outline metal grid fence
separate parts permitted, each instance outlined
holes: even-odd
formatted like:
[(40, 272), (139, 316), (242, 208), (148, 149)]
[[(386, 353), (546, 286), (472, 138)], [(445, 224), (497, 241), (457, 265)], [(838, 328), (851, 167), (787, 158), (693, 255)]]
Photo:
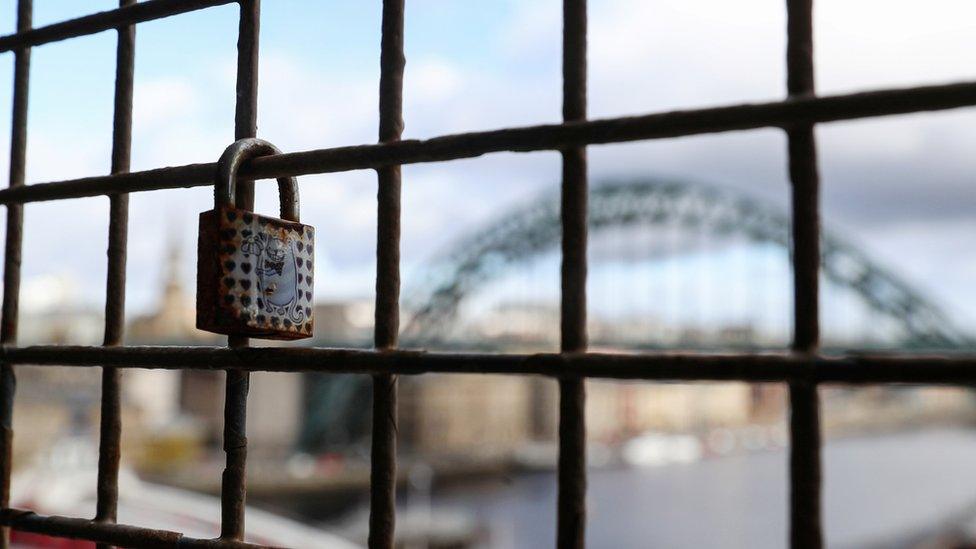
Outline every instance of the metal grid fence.
[[(370, 547), (384, 548), (393, 546), (396, 472), (396, 376), (431, 372), (554, 376), (560, 383), (557, 537), (558, 547), (583, 547), (585, 526), (584, 378), (704, 381), (784, 382), (790, 388), (790, 542), (793, 549), (822, 547), (819, 401), (816, 388), (823, 383), (905, 383), (970, 385), (976, 381), (976, 356), (856, 355), (829, 357), (818, 355), (819, 185), (814, 127), (817, 123), (976, 105), (976, 82), (821, 97), (815, 96), (812, 36), (812, 0), (788, 0), (787, 100), (594, 120), (586, 118), (586, 0), (563, 0), (563, 123), (449, 135), (423, 141), (402, 140), (402, 107), (404, 0), (383, 1), (378, 144), (329, 148), (257, 158), (243, 166), (242, 176), (254, 179), (375, 168), (379, 180), (375, 332), (375, 351), (312, 348), (248, 348), (246, 339), (230, 338), (228, 348), (123, 346), (128, 192), (210, 185), (216, 166), (212, 162), (129, 173), (135, 24), (229, 3), (240, 4), (235, 138), (255, 136), (260, 0), (120, 0), (120, 8), (32, 29), (32, 0), (17, 0), (17, 33), (0, 37), (0, 52), (14, 52), (15, 68), (9, 189), (0, 190), (0, 200), (7, 208), (0, 360), (0, 420), (3, 431), (0, 464), (0, 519), (4, 532), (0, 546), (8, 547), (9, 528), (95, 542), (101, 546), (242, 548), (257, 546), (243, 542), (246, 450), (245, 425), (248, 378), (250, 371), (349, 372), (374, 376)], [(586, 352), (587, 145), (653, 139), (769, 127), (784, 129), (787, 136), (792, 197), (794, 296), (794, 341), (788, 352), (767, 354), (705, 355), (690, 353), (595, 354)], [(397, 349), (398, 320), (401, 165), (473, 157), (492, 152), (549, 150), (562, 153), (562, 195), (561, 352), (530, 355), (445, 354)], [(227, 465), (222, 479), (222, 532), (218, 539), (192, 539), (179, 533), (116, 523), (120, 422), (119, 367), (227, 370), (224, 439)], [(97, 513), (94, 519), (47, 516), (8, 507), (16, 364), (100, 366), (103, 372)], [(16, 346), (24, 203), (102, 195), (111, 199), (104, 346)], [(30, 57), (32, 47), (113, 29), (119, 31), (111, 175), (24, 185)], [(253, 181), (238, 185), (238, 205), (253, 208)]]

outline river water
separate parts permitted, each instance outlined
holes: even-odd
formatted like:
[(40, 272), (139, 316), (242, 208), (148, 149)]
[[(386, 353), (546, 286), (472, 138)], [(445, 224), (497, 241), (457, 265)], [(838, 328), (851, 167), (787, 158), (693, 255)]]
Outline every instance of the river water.
[[(590, 548), (707, 547), (763, 549), (787, 546), (787, 455), (784, 450), (709, 459), (690, 464), (654, 467), (592, 470), (589, 476), (587, 541)], [(828, 546), (842, 548), (880, 545), (932, 528), (976, 502), (976, 430), (934, 429), (828, 442), (824, 450), (825, 527)], [(477, 518), (486, 528), (489, 536), (485, 546), (499, 549), (519, 547), (553, 547), (556, 489), (554, 473), (537, 473), (432, 495), (433, 510), (463, 511)]]

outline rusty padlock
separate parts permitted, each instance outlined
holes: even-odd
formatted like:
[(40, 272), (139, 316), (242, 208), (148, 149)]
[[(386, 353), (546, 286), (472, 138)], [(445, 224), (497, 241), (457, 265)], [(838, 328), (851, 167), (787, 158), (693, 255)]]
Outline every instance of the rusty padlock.
[(264, 140), (250, 138), (240, 140), (229, 146), (219, 160), (215, 184), (215, 208), (200, 214), (197, 271), (196, 325), (198, 329), (222, 334), (286, 340), (311, 337), (313, 326), (313, 293), (314, 227), (299, 223), (299, 201), (297, 181), (293, 178), (278, 178), (281, 219), (261, 215), (235, 207), (235, 181), (239, 167), (245, 161), (255, 157), (281, 153), (275, 146)]

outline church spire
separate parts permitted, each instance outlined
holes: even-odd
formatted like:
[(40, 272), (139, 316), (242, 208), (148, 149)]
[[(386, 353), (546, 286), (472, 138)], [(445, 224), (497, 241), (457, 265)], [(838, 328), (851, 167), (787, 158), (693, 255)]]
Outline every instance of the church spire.
[(164, 285), (164, 299), (167, 299), (170, 294), (175, 293), (182, 294), (182, 278), (180, 275), (180, 261), (182, 254), (182, 247), (178, 233), (174, 228), (170, 232), (167, 244)]

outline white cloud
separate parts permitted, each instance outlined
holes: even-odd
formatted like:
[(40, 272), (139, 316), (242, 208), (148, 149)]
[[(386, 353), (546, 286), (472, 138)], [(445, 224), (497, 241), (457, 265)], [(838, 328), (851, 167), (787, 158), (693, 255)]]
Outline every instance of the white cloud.
[(461, 69), (445, 60), (437, 59), (425, 59), (420, 64), (411, 66), (410, 77), (411, 84), (409, 89), (411, 96), (424, 98), (425, 101), (435, 102), (454, 97), (462, 86), (463, 75)]
[(816, 49), (821, 91), (848, 90), (861, 87), (899, 86), (971, 79), (972, 71), (968, 69), (964, 52), (972, 37), (972, 22), (976, 16), (976, 4), (965, 0), (934, 0), (927, 2), (911, 2), (876, 0), (862, 0), (855, 2), (840, 0), (822, 0), (816, 3)]
[[(594, 0), (590, 7), (590, 114), (596, 117), (779, 98), (784, 94), (785, 13), (782, 1), (729, 2), (725, 0), (653, 3), (640, 0)], [(951, 113), (825, 127), (820, 130), (827, 220), (855, 231), (892, 263), (925, 248), (930, 264), (969, 265), (976, 254), (962, 249), (936, 253), (931, 240), (902, 238), (906, 231), (950, 239), (960, 227), (951, 224), (976, 206), (965, 175), (976, 167), (966, 149), (973, 116)], [(405, 86), (405, 137), (428, 137), (448, 133), (559, 121), (561, 12), (558, 2), (520, 2), (492, 52), (502, 59), (490, 67), (466, 62), (463, 51), (449, 57), (421, 55), (408, 59)], [(902, 2), (821, 0), (817, 4), (819, 77), (822, 91), (968, 78), (964, 55), (976, 5), (963, 1), (937, 0), (936, 6)], [(404, 262), (416, 264), (459, 234), (557, 184), (559, 173), (556, 153), (490, 155), (476, 159), (404, 168)], [(273, 44), (263, 45), (258, 133), (287, 151), (374, 142), (377, 134), (378, 64), (353, 72), (331, 73)], [(591, 148), (591, 172), (595, 182), (606, 177), (661, 173), (730, 186), (784, 205), (786, 196), (785, 142), (777, 130)], [(209, 79), (164, 78), (136, 83), (134, 169), (214, 160), (232, 137), (234, 62), (227, 57), (211, 66)], [(320, 226), (320, 265), (336, 281), (329, 291), (371, 293), (375, 229), (375, 174), (365, 171), (302, 178), (303, 217)], [(209, 189), (152, 194), (132, 201), (130, 303), (137, 308), (146, 304), (155, 290), (164, 235), (175, 211), (188, 252), (195, 242), (196, 214), (209, 206)], [(76, 177), (107, 172), (109, 152), (105, 145), (82, 141), (68, 152), (55, 145), (58, 136), (31, 133), (31, 182)], [(104, 257), (104, 198), (38, 209), (66, 220), (75, 239), (70, 265), (100, 263)], [(48, 250), (31, 258), (35, 273), (54, 272), (61, 259), (43, 242), (57, 242), (63, 228), (29, 216), (27, 248)], [(272, 186), (260, 186), (259, 210), (276, 210)], [(97, 267), (80, 283), (102, 287), (103, 267)], [(910, 210), (927, 221), (892, 230)], [(931, 271), (908, 270), (918, 281), (937, 276)]]
[(378, 86), (374, 79), (358, 74), (333, 75), (303, 63), (281, 52), (271, 51), (263, 55), (261, 66), (261, 84), (259, 94), (259, 135), (270, 140), (284, 150), (297, 150), (373, 142), (376, 138), (378, 93)]
[(196, 115), (199, 104), (199, 95), (190, 81), (173, 77), (152, 80), (135, 83), (133, 111), (134, 129), (136, 133), (153, 131), (168, 125), (173, 118)]

